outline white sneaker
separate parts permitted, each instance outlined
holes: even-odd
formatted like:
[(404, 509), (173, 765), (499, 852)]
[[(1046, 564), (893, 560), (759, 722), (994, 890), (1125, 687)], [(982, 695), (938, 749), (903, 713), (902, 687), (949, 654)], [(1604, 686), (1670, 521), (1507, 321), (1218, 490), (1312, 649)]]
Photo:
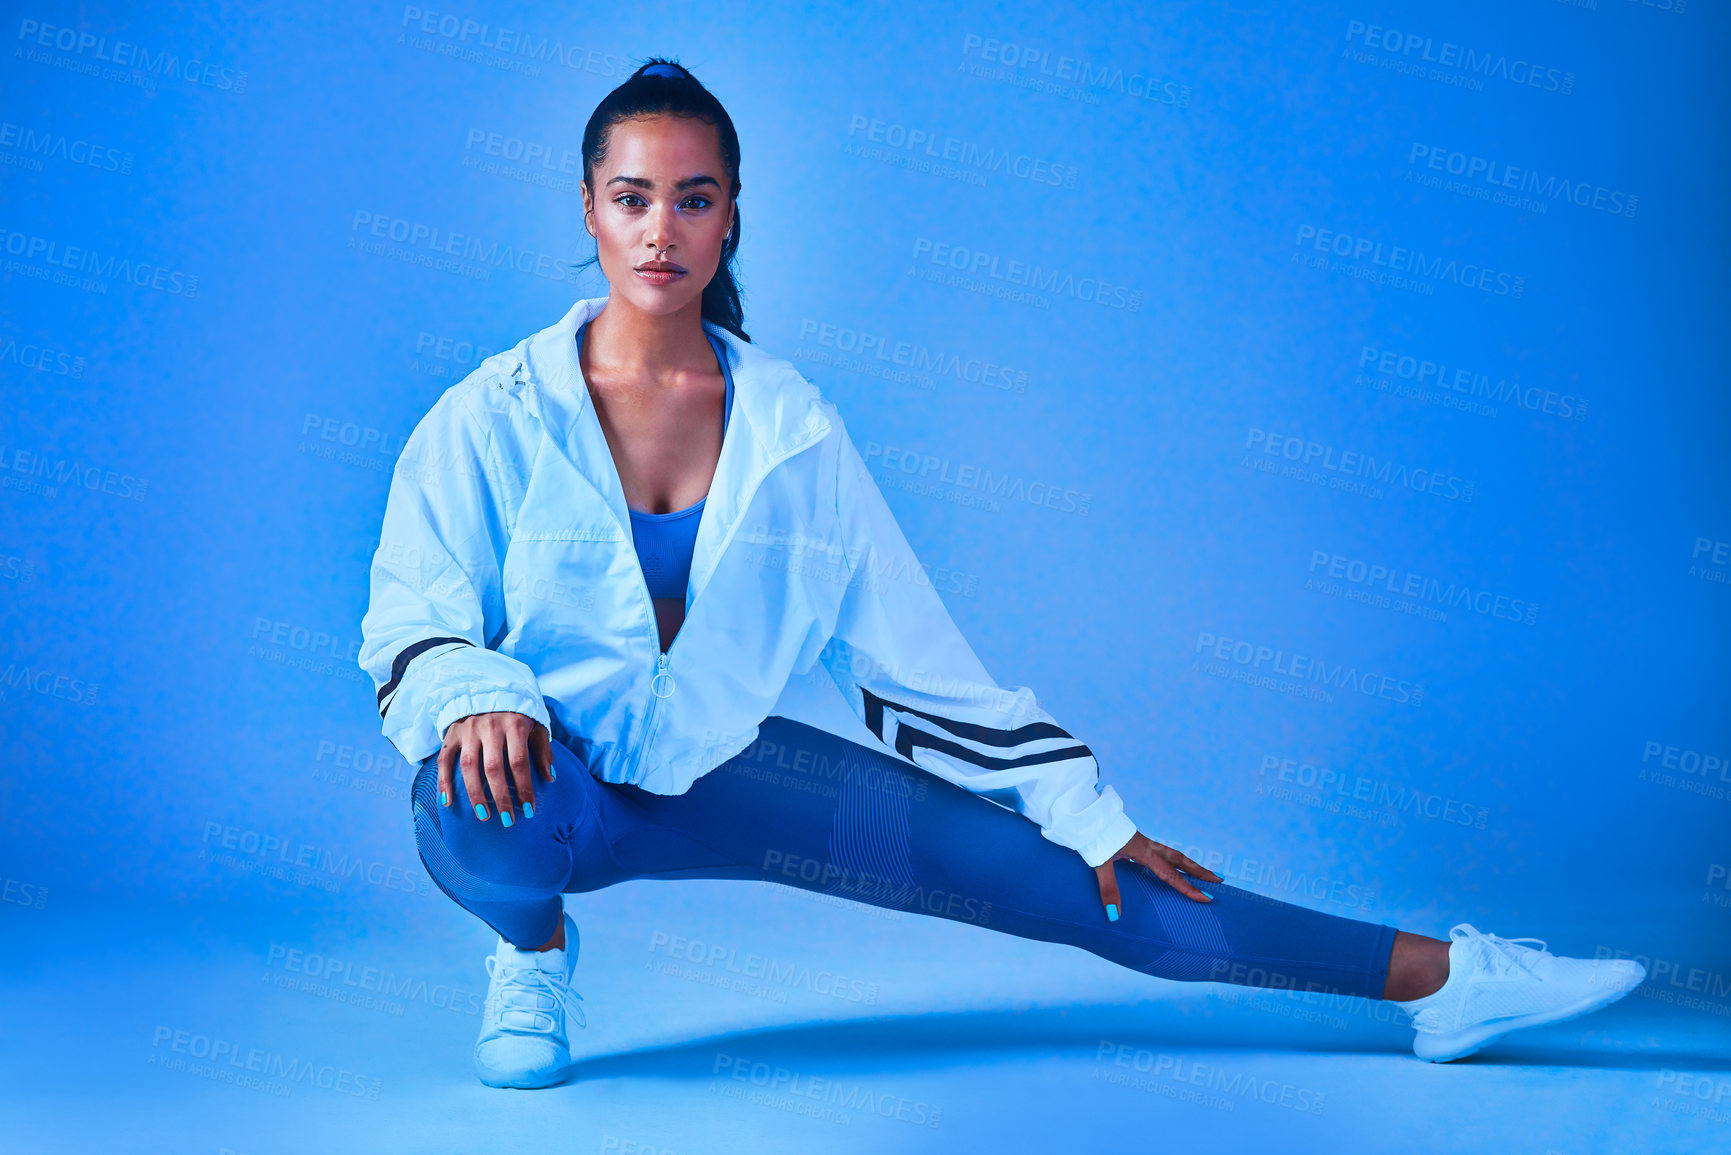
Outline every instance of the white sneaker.
[(483, 1026), (474, 1050), (474, 1067), (482, 1082), (492, 1087), (539, 1088), (557, 1084), (566, 1078), (571, 1063), (567, 1023), (574, 1019), (578, 1027), (587, 1027), (579, 996), (570, 986), (579, 944), (577, 926), (568, 913), (564, 915), (566, 949), (540, 952), (519, 950), (501, 937), (495, 953), (485, 961), (491, 981), (483, 1009)]
[[(1471, 1054), (1512, 1030), (1563, 1021), (1597, 1010), (1623, 997), (1646, 978), (1646, 967), (1632, 960), (1580, 959), (1552, 955), (1542, 939), (1505, 939), (1462, 923), (1450, 929), (1449, 976), (1439, 990), (1416, 1000), (1390, 1000), (1410, 1013), (1415, 1030), (1414, 1053), (1421, 1058), (1440, 1063)], [(1538, 943), (1538, 949), (1516, 944), (1524, 942)]]

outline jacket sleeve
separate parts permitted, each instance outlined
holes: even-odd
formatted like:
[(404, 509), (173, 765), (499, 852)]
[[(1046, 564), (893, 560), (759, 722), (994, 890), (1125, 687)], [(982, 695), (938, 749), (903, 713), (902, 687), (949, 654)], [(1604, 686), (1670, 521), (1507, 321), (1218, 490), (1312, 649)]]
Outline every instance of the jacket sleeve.
[(836, 490), (842, 550), (850, 573), (834, 631), (819, 656), (856, 715), (885, 745), (931, 773), (1012, 808), (1038, 824), (1047, 839), (1077, 851), (1091, 867), (1105, 862), (1137, 832), (1111, 786), (1098, 790), (1098, 767), (1091, 750), (1054, 722), (1027, 687), (997, 685), (983, 667), (924, 574), (882, 494), (844, 427), (841, 432)]
[(506, 632), (501, 570), (514, 512), (521, 494), (520, 470), (501, 458), (476, 403), (476, 391), (489, 389), (489, 383), (453, 386), (427, 414), (406, 442), (392, 477), (379, 545), (371, 569), (369, 606), (364, 616), (358, 662), (374, 683), (383, 732), (412, 766), (441, 748), (445, 728), (466, 715), (513, 710), (548, 726), (549, 719), (534, 672), (523, 662), (488, 646)]

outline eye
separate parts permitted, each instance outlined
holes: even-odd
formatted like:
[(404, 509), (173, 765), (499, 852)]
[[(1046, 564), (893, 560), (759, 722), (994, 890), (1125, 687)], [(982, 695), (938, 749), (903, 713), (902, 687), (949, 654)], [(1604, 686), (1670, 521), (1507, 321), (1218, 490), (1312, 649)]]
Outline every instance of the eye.
[[(615, 202), (623, 207), (637, 207), (637, 205), (642, 203), (641, 198), (636, 193), (626, 193), (616, 198)], [(629, 204), (626, 202), (638, 202), (635, 204)]]
[(690, 208), (699, 209), (707, 207), (713, 203), (708, 197), (694, 194), (683, 202), (686, 207)]

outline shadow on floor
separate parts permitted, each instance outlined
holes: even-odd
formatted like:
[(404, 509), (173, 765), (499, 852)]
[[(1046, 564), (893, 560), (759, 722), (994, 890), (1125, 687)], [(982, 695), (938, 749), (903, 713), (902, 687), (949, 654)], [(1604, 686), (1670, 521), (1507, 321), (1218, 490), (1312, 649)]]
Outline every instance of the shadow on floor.
[[(841, 1055), (853, 1066), (909, 1070), (1026, 1059), (1028, 1052), (1061, 1053), (1087, 1060), (1104, 1042), (1161, 1052), (1241, 1052), (1251, 1054), (1391, 1056), (1421, 1063), (1410, 1051), (1410, 1027), (1365, 1020), (1329, 1039), (1302, 1023), (1282, 1022), (1225, 1009), (1184, 1011), (1171, 1005), (1136, 1007), (1114, 1004), (1018, 1011), (973, 1011), (806, 1023), (723, 1033), (695, 1040), (579, 1059), (574, 1065), (570, 1081), (628, 1077), (691, 1079), (713, 1076), (719, 1054), (785, 1066), (802, 1061), (831, 1063)], [(1731, 1056), (1707, 1049), (1601, 1050), (1560, 1041), (1561, 1027), (1533, 1029), (1531, 1042), (1511, 1036), (1449, 1066), (1557, 1067), (1616, 1070), (1731, 1071)]]

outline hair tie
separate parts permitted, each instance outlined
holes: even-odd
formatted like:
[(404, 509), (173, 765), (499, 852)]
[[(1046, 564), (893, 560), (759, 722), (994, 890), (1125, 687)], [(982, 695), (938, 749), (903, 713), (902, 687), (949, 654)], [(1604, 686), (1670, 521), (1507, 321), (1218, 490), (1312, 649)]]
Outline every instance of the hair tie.
[(682, 78), (688, 74), (680, 67), (676, 65), (663, 63), (656, 63), (643, 68), (642, 75), (666, 76), (676, 78)]

